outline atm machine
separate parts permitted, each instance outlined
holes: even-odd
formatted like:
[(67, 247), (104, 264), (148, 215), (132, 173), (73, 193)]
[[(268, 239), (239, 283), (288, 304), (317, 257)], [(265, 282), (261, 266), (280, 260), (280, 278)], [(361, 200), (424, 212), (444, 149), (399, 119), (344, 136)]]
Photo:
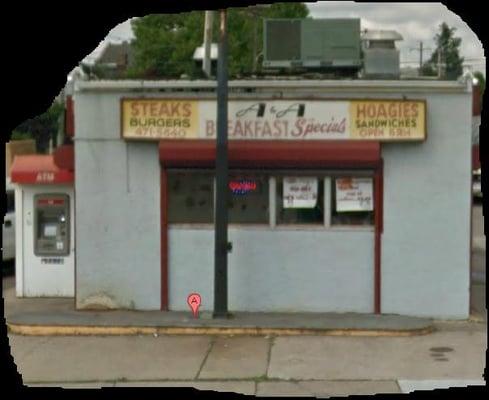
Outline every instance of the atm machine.
[(52, 156), (46, 155), (16, 156), (12, 166), (11, 179), (16, 186), (15, 193), (16, 221), (16, 292), (18, 297), (74, 297), (74, 262), (75, 258), (74, 221), (74, 201), (73, 172), (61, 170), (53, 163)]
[(48, 257), (49, 256), (54, 257), (67, 256), (70, 252), (70, 229), (69, 231), (70, 223), (70, 199), (69, 195), (60, 193), (43, 193), (34, 195), (34, 255)]

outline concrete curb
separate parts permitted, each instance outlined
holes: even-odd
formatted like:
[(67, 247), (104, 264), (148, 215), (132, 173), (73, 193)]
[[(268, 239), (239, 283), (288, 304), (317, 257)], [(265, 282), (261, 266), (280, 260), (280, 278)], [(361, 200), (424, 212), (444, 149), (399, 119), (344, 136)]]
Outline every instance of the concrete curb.
[(257, 336), (268, 335), (279, 336), (310, 335), (333, 336), (365, 336), (376, 337), (385, 336), (389, 337), (404, 336), (416, 336), (429, 334), (435, 331), (435, 326), (429, 326), (424, 328), (407, 330), (376, 330), (354, 329), (318, 329), (284, 328), (232, 327), (155, 327), (133, 326), (92, 326), (38, 325), (16, 324), (8, 323), (8, 330), (12, 333), (27, 336), (88, 336), (101, 335), (105, 336), (138, 335), (236, 335)]

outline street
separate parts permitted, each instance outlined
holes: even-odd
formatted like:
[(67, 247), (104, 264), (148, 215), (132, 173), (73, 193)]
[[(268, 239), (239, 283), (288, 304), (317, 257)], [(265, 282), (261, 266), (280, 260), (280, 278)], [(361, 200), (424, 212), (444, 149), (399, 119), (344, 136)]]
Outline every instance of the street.
[[(483, 235), (482, 208), (477, 204), (474, 210), (474, 243), (479, 243), (473, 249), (472, 320), (460, 322), (436, 322), (437, 331), (431, 334), (411, 337), (354, 337), (308, 336), (271, 337), (217, 336), (61, 336), (45, 337), (9, 335), (12, 354), (25, 384), (32, 386), (92, 387), (111, 386), (185, 386), (205, 390), (229, 391), (247, 394), (321, 396), (407, 392), (418, 389), (483, 384), (487, 343), (486, 324), (484, 269), (485, 249), (481, 247)], [(7, 276), (2, 280), (7, 309), (10, 298), (15, 295), (15, 276)]]

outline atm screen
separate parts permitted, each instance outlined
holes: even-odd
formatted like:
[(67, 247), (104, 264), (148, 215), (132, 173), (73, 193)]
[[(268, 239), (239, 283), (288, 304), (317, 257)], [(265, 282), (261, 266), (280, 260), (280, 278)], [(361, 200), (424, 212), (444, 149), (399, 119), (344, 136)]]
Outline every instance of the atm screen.
[(51, 224), (53, 225), (44, 225), (44, 229), (43, 236), (48, 237), (56, 237), (57, 235), (58, 228), (57, 225)]

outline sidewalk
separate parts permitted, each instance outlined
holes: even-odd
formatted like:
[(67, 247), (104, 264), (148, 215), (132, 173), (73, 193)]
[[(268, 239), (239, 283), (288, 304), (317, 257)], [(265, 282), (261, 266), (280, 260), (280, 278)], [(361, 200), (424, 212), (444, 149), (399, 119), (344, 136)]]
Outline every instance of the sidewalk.
[[(351, 335), (331, 336), (319, 333), (307, 335), (208, 335), (173, 335), (167, 334), (112, 336), (25, 336), (9, 332), (9, 342), (14, 360), (26, 386), (99, 387), (139, 386), (184, 387), (267, 396), (287, 395), (324, 397), (359, 394), (396, 393), (481, 383), (487, 346), (486, 325), (481, 322), (450, 322), (434, 321), (435, 330), (431, 334), (403, 336), (397, 335), (355, 336)], [(10, 324), (23, 313), (25, 319), (40, 318), (45, 307), (61, 315), (84, 314), (86, 319), (93, 315), (73, 310), (73, 300), (45, 299), (15, 299), (13, 284), (6, 282), (5, 288), (7, 320)], [(207, 328), (214, 321), (204, 318), (194, 321), (189, 314), (179, 316), (179, 321), (190, 327)], [(121, 322), (126, 313), (96, 312), (98, 324), (113, 314), (113, 322), (119, 317)], [(237, 320), (257, 324), (257, 316), (248, 315), (222, 322), (233, 327)], [(262, 317), (260, 326), (279, 327), (285, 322), (278, 317), (274, 320)], [(307, 323), (308, 329), (325, 327), (325, 321), (314, 322), (310, 315)], [(344, 325), (346, 319), (330, 317), (329, 327)], [(390, 318), (381, 320), (385, 327), (390, 327), (399, 322)], [(298, 318), (295, 323), (299, 326), (305, 322)], [(364, 321), (352, 318), (363, 323), (363, 328), (369, 327)], [(147, 317), (141, 317), (143, 322), (147, 323)]]
[(123, 382), (91, 382), (40, 383), (26, 384), (30, 387), (43, 387), (47, 386), (69, 388), (90, 388), (95, 389), (115, 387), (146, 387), (191, 388), (203, 391), (231, 392), (248, 395), (263, 396), (284, 396), (319, 397), (362, 395), (372, 395), (384, 393), (410, 393), (417, 390), (447, 389), (453, 387), (461, 388), (474, 386), (481, 391), (485, 384), (485, 380), (421, 380), (417, 381), (405, 380), (361, 381), (331, 381), (323, 380), (295, 381), (282, 381), (278, 380), (257, 382), (248, 380), (238, 381), (145, 381)]
[(233, 313), (230, 319), (213, 319), (211, 313), (202, 313), (195, 319), (190, 312), (133, 311), (119, 310), (99, 311), (75, 310), (73, 299), (43, 298), (39, 299), (17, 298), (12, 287), (5, 292), (6, 298), (7, 322), (10, 332), (25, 335), (93, 335), (188, 334), (193, 335), (200, 334), (217, 335), (221, 334), (252, 335), (317, 335), (406, 336), (428, 334), (434, 330), (434, 325), (431, 319), (394, 315), (385, 315), (346, 313), (251, 313), (241, 312)]
[(254, 335), (351, 335), (374, 336), (401, 336), (420, 335), (430, 333), (435, 329), (431, 319), (425, 319), (394, 315), (352, 314), (312, 313), (281, 314), (277, 313), (234, 313), (230, 319), (213, 319), (209, 313), (195, 318), (184, 312), (136, 311), (72, 311), (58, 311), (22, 312), (11, 315), (7, 318), (9, 330), (14, 333), (28, 335), (117, 335), (162, 334)]
[(480, 323), (469, 323), (469, 329), (459, 329), (457, 325), (442, 327), (432, 334), (412, 337), (266, 336), (157, 335), (115, 336), (26, 336), (9, 334), (11, 353), (26, 386), (94, 387), (147, 386), (172, 387), (192, 387), (202, 390), (212, 390), (264, 395), (286, 395), (323, 396), (406, 392), (438, 387), (461, 386), (477, 383), (482, 384), (487, 343), (485, 325)]
[(12, 355), (26, 385), (75, 387), (132, 386), (194, 387), (201, 390), (212, 390), (264, 395), (313, 395), (318, 396), (386, 393), (408, 391), (420, 388), (463, 385), (473, 382), (481, 384), (485, 363), (486, 333), (483, 324), (476, 324), (471, 331), (438, 331), (430, 335), (407, 337), (348, 337), (314, 336), (265, 337), (233, 336), (130, 336), (53, 336), (49, 337), (9, 335)]

